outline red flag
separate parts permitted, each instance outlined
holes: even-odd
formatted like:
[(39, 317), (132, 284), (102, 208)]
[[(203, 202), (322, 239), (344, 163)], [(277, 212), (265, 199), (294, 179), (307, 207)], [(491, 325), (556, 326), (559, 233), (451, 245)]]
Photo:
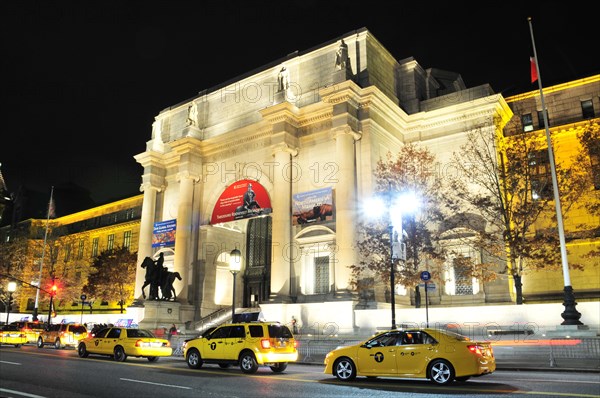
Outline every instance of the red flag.
[(534, 57), (530, 57), (530, 61), (531, 77), (531, 83), (534, 83), (538, 78), (536, 65), (536, 61)]

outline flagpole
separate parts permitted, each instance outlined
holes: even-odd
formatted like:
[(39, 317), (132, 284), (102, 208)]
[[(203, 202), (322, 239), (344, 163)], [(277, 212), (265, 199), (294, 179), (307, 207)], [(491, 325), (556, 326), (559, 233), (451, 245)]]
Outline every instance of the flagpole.
[(576, 304), (574, 293), (571, 284), (565, 238), (561, 204), (556, 172), (553, 148), (549, 128), (547, 112), (544, 99), (541, 76), (539, 68), (538, 59), (534, 38), (532, 23), (532, 18), (528, 16), (528, 21), (533, 49), (537, 79), (540, 93), (540, 97), (544, 122), (551, 172), (558, 228), (564, 285), (564, 300), (563, 305), (566, 309), (561, 315), (564, 320), (560, 325), (584, 325), (578, 319), (582, 316), (576, 309)]
[[(33, 320), (37, 321), (39, 297), (41, 285), (43, 268), (44, 259), (48, 233), (49, 222), (53, 197), (53, 191), (54, 187), (52, 185), (51, 190), (50, 199), (48, 204), (46, 224), (45, 231), (43, 247), (39, 270), (38, 287), (36, 290), (36, 295), (34, 308), (33, 313)], [(50, 320), (48, 318), (48, 323)]]

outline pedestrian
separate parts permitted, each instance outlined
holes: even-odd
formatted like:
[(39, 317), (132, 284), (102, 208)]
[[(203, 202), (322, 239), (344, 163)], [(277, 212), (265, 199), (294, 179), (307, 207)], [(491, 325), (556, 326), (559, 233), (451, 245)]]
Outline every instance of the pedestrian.
[(292, 322), (291, 320), (292, 326), (292, 330), (293, 334), (298, 334), (298, 331), (297, 322), (294, 316), (292, 316)]
[(168, 332), (168, 340), (171, 341), (171, 337), (178, 334), (177, 329), (175, 325), (176, 324), (172, 324), (172, 325)]

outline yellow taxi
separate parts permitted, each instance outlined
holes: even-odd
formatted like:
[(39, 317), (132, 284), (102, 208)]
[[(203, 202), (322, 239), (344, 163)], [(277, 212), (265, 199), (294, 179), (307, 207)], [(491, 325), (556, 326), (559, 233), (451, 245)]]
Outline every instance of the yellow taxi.
[(169, 340), (155, 337), (149, 330), (123, 327), (107, 327), (81, 340), (77, 348), (80, 358), (86, 358), (91, 354), (95, 354), (111, 356), (115, 361), (124, 362), (128, 356), (141, 358), (142, 357), (147, 358), (151, 362), (157, 361), (159, 357), (172, 356), (172, 349)]
[(355, 345), (337, 348), (326, 355), (324, 373), (332, 375), (343, 381), (349, 381), (357, 376), (378, 377), (423, 378), (441, 386), (455, 381), (465, 381), (470, 378), (490, 374), (495, 371), (496, 365), (491, 342), (473, 341), (467, 337), (447, 330), (427, 328), (403, 330), (391, 330), (379, 333), (367, 340)]
[(15, 325), (23, 332), (24, 332), (27, 338), (27, 343), (36, 343), (38, 339), (40, 332), (44, 331), (46, 325), (44, 322), (36, 321), (15, 321), (10, 324)]
[(243, 373), (255, 373), (260, 366), (269, 366), (272, 371), (278, 373), (283, 372), (287, 367), (288, 362), (294, 362), (298, 359), (297, 343), (288, 327), (278, 322), (250, 322), (248, 323), (236, 323), (220, 325), (211, 332), (194, 339), (186, 340), (183, 347), (183, 355), (189, 367), (195, 369), (201, 368), (204, 363), (215, 364), (222, 368), (227, 368), (231, 366), (239, 366)]
[(27, 338), (24, 332), (22, 332), (18, 326), (14, 325), (3, 325), (0, 329), (0, 345), (4, 344), (7, 345), (13, 345), (18, 348), (23, 344), (27, 343)]

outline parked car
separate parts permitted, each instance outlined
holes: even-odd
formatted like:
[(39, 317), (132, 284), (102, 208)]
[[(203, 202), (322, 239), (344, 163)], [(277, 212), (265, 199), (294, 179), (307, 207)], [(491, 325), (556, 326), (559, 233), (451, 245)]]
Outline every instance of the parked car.
[(437, 384), (447, 384), (453, 381), (465, 381), (470, 378), (490, 374), (495, 371), (496, 365), (491, 342), (472, 341), (467, 337), (447, 330), (424, 328), (425, 329), (393, 330), (382, 332), (365, 341), (358, 344), (333, 350), (326, 355), (324, 373), (332, 375), (343, 381), (353, 380), (356, 376), (378, 377), (425, 378)]
[(18, 348), (23, 344), (27, 343), (27, 339), (26, 334), (16, 325), (3, 325), (0, 329), (0, 345), (4, 344), (7, 345), (13, 345)]
[(189, 367), (195, 369), (201, 368), (204, 363), (217, 364), (223, 369), (232, 366), (239, 366), (244, 373), (255, 373), (260, 366), (269, 366), (273, 372), (283, 372), (287, 367), (288, 362), (294, 362), (298, 359), (297, 343), (288, 327), (278, 322), (250, 322), (248, 323), (235, 323), (221, 325), (208, 334), (184, 342), (183, 355)]
[(116, 361), (122, 362), (126, 360), (128, 356), (146, 358), (151, 362), (157, 361), (159, 357), (172, 356), (172, 347), (167, 339), (155, 337), (153, 333), (148, 330), (122, 327), (107, 327), (80, 341), (78, 345), (78, 353), (81, 358), (86, 358), (91, 354), (95, 354), (111, 356)]
[(36, 344), (40, 333), (47, 327), (46, 323), (38, 321), (15, 321), (10, 324), (15, 325), (23, 332), (24, 332), (27, 338), (27, 343), (31, 343)]
[(69, 347), (77, 348), (79, 341), (88, 336), (88, 331), (84, 325), (76, 324), (50, 324), (45, 330), (41, 331), (38, 337), (37, 344), (38, 348), (43, 348), (44, 345), (51, 344), (57, 349)]

